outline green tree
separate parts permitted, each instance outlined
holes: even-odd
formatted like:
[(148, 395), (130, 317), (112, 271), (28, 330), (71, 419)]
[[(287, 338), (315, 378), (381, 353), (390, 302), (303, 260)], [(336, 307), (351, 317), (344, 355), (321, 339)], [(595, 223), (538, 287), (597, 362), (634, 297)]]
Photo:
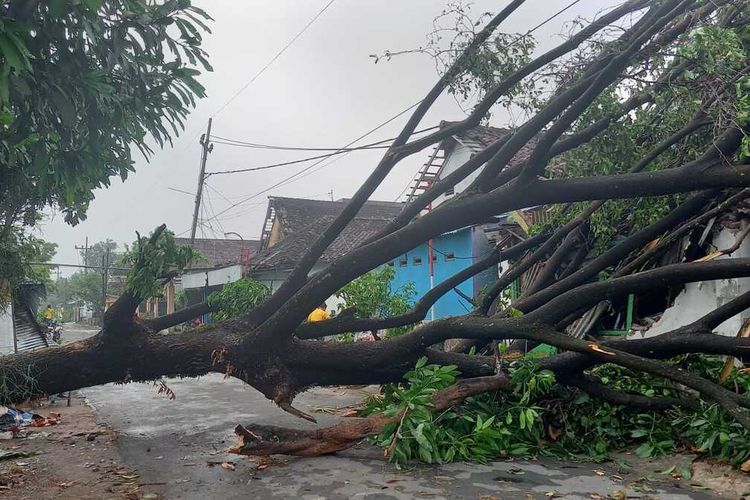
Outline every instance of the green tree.
[(227, 319), (240, 316), (250, 310), (261, 302), (270, 295), (270, 291), (268, 287), (263, 284), (248, 278), (244, 278), (237, 281), (224, 285), (221, 291), (215, 292), (209, 296), (207, 301), (210, 306), (217, 311), (213, 313), (213, 317), (218, 320)]
[(6, 234), (4, 238), (0, 238), (0, 304), (7, 303), (13, 288), (22, 281), (40, 282), (47, 285), (51, 284), (50, 275), (50, 267), (42, 265), (34, 265), (29, 263), (36, 262), (41, 263), (49, 261), (55, 256), (57, 245), (24, 233), (20, 228), (12, 227)]
[(97, 242), (92, 245), (86, 250), (79, 250), (81, 260), (91, 266), (113, 266), (122, 257), (121, 253), (117, 252), (118, 243), (108, 238), (105, 241)]
[[(339, 306), (339, 310), (354, 309), (356, 317), (365, 318), (383, 318), (403, 314), (410, 310), (413, 305), (413, 300), (416, 295), (416, 289), (413, 282), (408, 282), (397, 288), (393, 289), (393, 280), (395, 276), (395, 269), (390, 266), (382, 266), (381, 268), (371, 271), (352, 281), (340, 289), (336, 296), (342, 300)], [(409, 330), (409, 326), (392, 329), (387, 332), (389, 336), (399, 334)]]
[[(201, 46), (201, 33), (207, 30), (207, 14), (186, 0), (151, 2), (144, 0), (95, 0), (73, 1), (8, 0), (0, 9), (0, 180), (0, 243), (7, 258), (21, 242), (13, 228), (28, 228), (38, 222), (44, 207), (51, 206), (63, 212), (66, 223), (75, 224), (84, 219), (95, 189), (109, 186), (112, 176), (124, 180), (135, 168), (131, 150), (135, 146), (148, 160), (153, 150), (152, 144), (161, 147), (178, 133), (196, 98), (204, 96), (204, 88), (197, 82), (198, 68), (211, 70)], [(24, 277), (15, 272), (0, 277), (16, 282)]]

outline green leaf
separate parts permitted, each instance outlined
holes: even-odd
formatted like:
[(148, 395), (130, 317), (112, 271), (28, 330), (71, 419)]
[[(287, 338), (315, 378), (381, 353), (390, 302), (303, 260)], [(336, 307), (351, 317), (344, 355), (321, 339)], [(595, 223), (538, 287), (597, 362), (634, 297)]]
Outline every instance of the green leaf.
[(19, 51), (14, 42), (9, 39), (4, 33), (0, 33), (0, 49), (7, 65), (17, 70), (28, 69), (28, 64), (25, 60), (25, 58)]
[(654, 446), (650, 443), (644, 443), (635, 450), (636, 455), (642, 458), (648, 458), (652, 456), (654, 451)]
[(91, 11), (97, 11), (103, 4), (103, 0), (83, 0), (83, 1), (87, 8)]
[(672, 466), (665, 470), (660, 472), (658, 472), (658, 474), (667, 475), (671, 474), (676, 468), (676, 465), (672, 465)]
[(48, 0), (49, 15), (53, 18), (58, 18), (63, 16), (68, 13), (67, 0)]
[(680, 468), (680, 475), (683, 479), (688, 480), (692, 479), (692, 474), (689, 468), (684, 466)]

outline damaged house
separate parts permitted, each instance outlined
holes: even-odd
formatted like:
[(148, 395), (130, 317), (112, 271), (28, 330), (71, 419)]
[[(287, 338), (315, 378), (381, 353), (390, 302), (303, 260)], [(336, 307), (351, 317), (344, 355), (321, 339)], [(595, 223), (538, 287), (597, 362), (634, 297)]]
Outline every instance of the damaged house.
[[(697, 282), (679, 286), (652, 287), (648, 290), (613, 301), (601, 301), (567, 326), (566, 331), (571, 335), (579, 338), (590, 337), (633, 336), (638, 338), (655, 336), (691, 323), (742, 294), (750, 290), (750, 278), (732, 278)], [(634, 253), (612, 272), (629, 274), (671, 264), (691, 262), (704, 262), (716, 259), (750, 257), (750, 192), (743, 190), (723, 193), (711, 203), (711, 209), (696, 215)], [(557, 274), (549, 279), (559, 280), (572, 273), (591, 258), (585, 245), (574, 252), (570, 252)], [(511, 297), (515, 299), (527, 293), (539, 274), (543, 272), (546, 262), (542, 261), (534, 265), (511, 286)], [(734, 336), (745, 330), (750, 312), (744, 311), (720, 324), (714, 331), (723, 335)]]
[[(525, 238), (529, 225), (545, 221), (546, 212), (541, 208), (492, 217), (486, 221), (442, 234), (385, 263), (394, 269), (393, 289), (412, 283), (416, 291), (415, 302), (436, 285), (482, 259), (499, 243), (507, 245)], [(261, 235), (259, 252), (250, 265), (251, 277), (276, 290), (303, 256), (309, 245), (340, 214), (348, 200), (329, 201), (295, 198), (271, 197)], [(435, 146), (426, 162), (419, 170), (405, 192), (405, 203), (411, 202), (428, 189), (433, 183), (450, 175), (466, 161), (491, 144), (507, 136), (510, 131), (502, 128), (479, 126), (467, 131), (447, 137)], [(404, 209), (404, 202), (368, 201), (339, 236), (325, 252), (312, 270), (312, 274), (319, 272), (329, 263), (362, 244), (381, 230)], [(437, 300), (430, 309), (427, 319), (435, 319), (465, 314), (474, 307), (473, 300), (497, 279), (498, 268), (490, 268), (465, 281)], [(451, 188), (432, 203), (431, 208), (450, 201), (468, 187), (479, 170)], [(524, 161), (530, 151), (527, 145), (509, 162), (512, 166)], [(335, 309), (336, 299), (329, 299), (328, 306)], [(441, 126), (449, 126), (450, 122), (443, 122)]]

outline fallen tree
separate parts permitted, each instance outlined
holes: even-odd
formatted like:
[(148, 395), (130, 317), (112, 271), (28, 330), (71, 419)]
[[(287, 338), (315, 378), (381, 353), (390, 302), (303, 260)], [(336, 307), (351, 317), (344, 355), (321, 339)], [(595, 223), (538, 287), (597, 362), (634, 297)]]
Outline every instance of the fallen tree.
[[(138, 242), (126, 291), (106, 313), (101, 331), (91, 338), (61, 347), (0, 358), (3, 400), (16, 400), (112, 382), (148, 381), (165, 377), (193, 377), (214, 372), (241, 379), (290, 413), (309, 420), (315, 419), (292, 405), (296, 394), (312, 386), (397, 383), (422, 355), (435, 364), (455, 364), (465, 379), (435, 396), (434, 409), (445, 408), (481, 391), (509, 389), (502, 371), (514, 369), (492, 357), (439, 350), (446, 339), (466, 339), (479, 346), (520, 340), (548, 344), (564, 352), (537, 362), (559, 381), (616, 403), (657, 409), (694, 400), (637, 397), (605, 388), (588, 371), (597, 365), (613, 364), (675, 382), (704, 401), (716, 403), (750, 431), (747, 400), (712, 381), (678, 369), (668, 360), (678, 354), (701, 353), (747, 357), (750, 339), (724, 337), (712, 333), (717, 325), (748, 308), (750, 295), (742, 295), (694, 323), (653, 338), (610, 341), (573, 338), (564, 328), (602, 301), (645, 290), (674, 288), (690, 282), (750, 276), (750, 258), (707, 259), (663, 265), (658, 258), (667, 244), (704, 227), (707, 214), (721, 214), (747, 197), (750, 175), (746, 130), (750, 100), (748, 40), (736, 34), (747, 31), (750, 20), (747, 1), (631, 0), (599, 16), (554, 49), (512, 67), (500, 75), (465, 119), (413, 139), (415, 131), (437, 98), (462, 74), (476, 53), (525, 1), (513, 0), (475, 35), (413, 112), (404, 128), (337, 218), (310, 247), (282, 287), (244, 315), (178, 334), (162, 331), (209, 310), (201, 305), (147, 322), (136, 319), (133, 314), (166, 275), (186, 262), (186, 254), (175, 254), (163, 226)], [(558, 219), (518, 243), (502, 245), (425, 296), (408, 313), (386, 318), (360, 318), (348, 315), (315, 324), (303, 323), (309, 312), (352, 280), (436, 236), (513, 210), (544, 205), (555, 207)], [(310, 270), (400, 160), (455, 134), (477, 126), (497, 102), (513, 93), (519, 84), (551, 73), (557, 75), (530, 118), (412, 201), (382, 232), (312, 276)], [(236, 429), (243, 441), (233, 451), (243, 454), (319, 454), (342, 450), (393, 421), (393, 417), (376, 416), (314, 431), (297, 431), (247, 424)], [(418, 324), (436, 300), (462, 282), (502, 260), (514, 263), (467, 315)], [(317, 340), (332, 334), (416, 325), (409, 333), (376, 342), (346, 344)], [(512, 305), (503, 301), (502, 292), (523, 272), (541, 261), (547, 264), (535, 283)], [(623, 238), (595, 231), (598, 213), (612, 206), (620, 208), (609, 218)], [(423, 211), (450, 187), (471, 176), (470, 188), (428, 212)], [(638, 137), (635, 159), (605, 147), (618, 137)], [(657, 203), (646, 220), (634, 221), (628, 200)], [(507, 167), (522, 148), (529, 152), (521, 163)]]

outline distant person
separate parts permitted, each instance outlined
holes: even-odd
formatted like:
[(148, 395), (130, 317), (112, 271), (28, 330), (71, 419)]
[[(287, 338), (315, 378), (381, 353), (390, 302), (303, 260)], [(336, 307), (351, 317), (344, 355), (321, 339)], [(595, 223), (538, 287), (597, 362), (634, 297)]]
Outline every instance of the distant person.
[(55, 312), (53, 308), (48, 304), (44, 310), (43, 312), (43, 316), (45, 320), (48, 324), (52, 322), (54, 320), (55, 316)]
[(307, 322), (316, 322), (330, 319), (330, 316), (326, 309), (327, 307), (326, 303), (324, 302), (314, 310), (308, 315)]

